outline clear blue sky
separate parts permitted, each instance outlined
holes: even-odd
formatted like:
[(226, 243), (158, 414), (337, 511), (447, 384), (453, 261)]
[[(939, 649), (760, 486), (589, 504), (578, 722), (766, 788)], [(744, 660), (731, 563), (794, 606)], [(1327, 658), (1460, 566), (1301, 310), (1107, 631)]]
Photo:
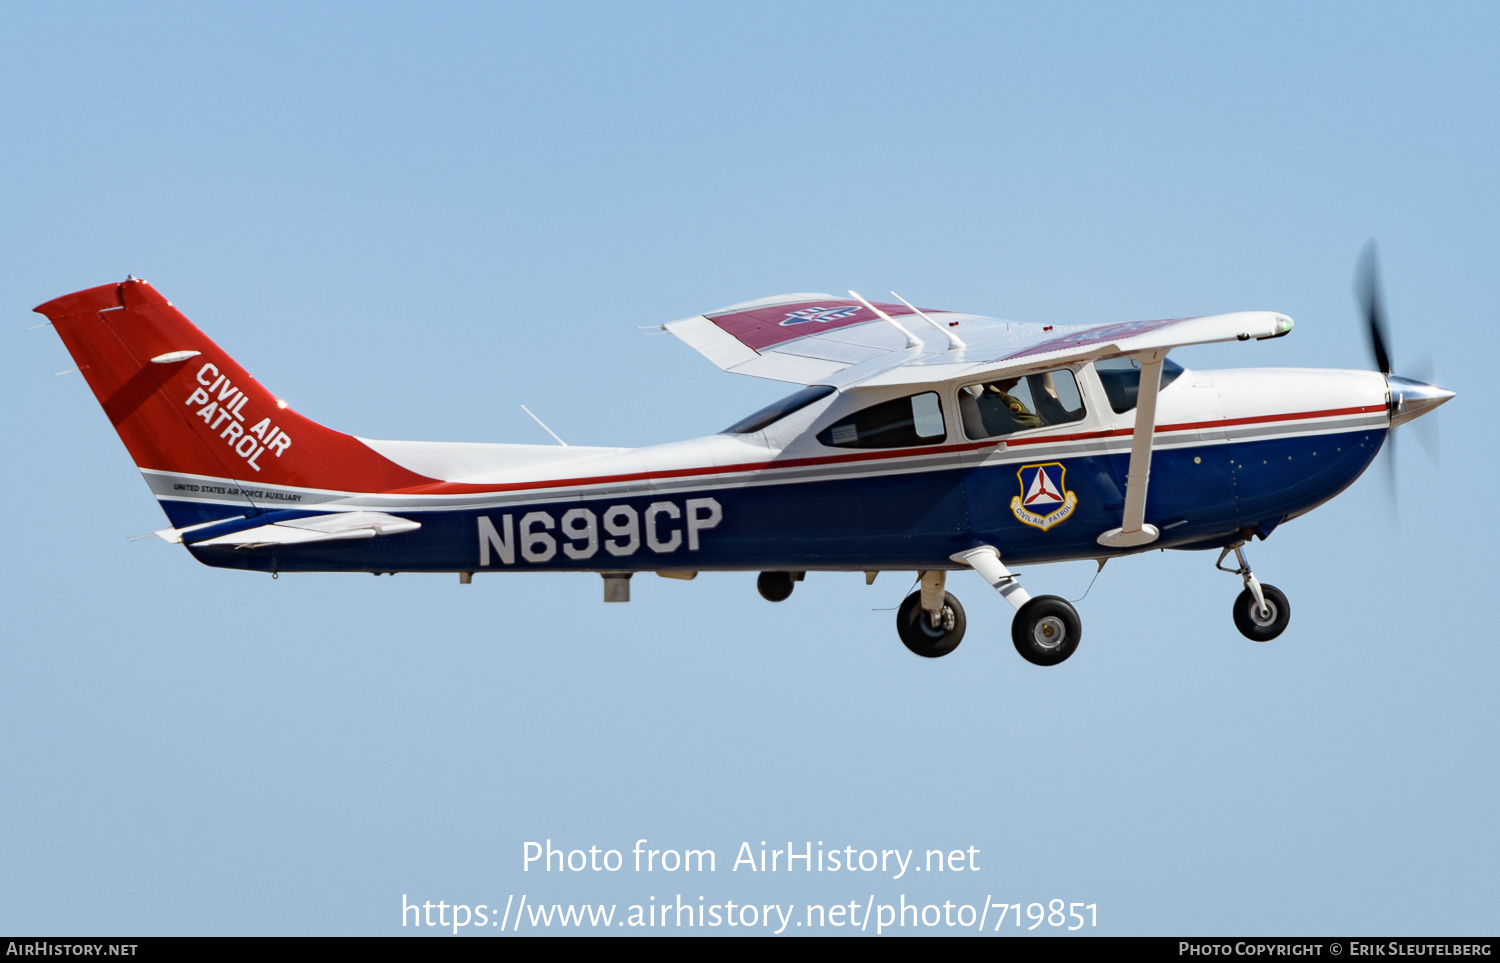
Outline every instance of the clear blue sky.
[[(509, 893), (550, 901), (940, 899), (1097, 902), (1101, 934), (1494, 933), (1500, 921), (1494, 551), (1497, 184), (1500, 12), (1488, 5), (681, 4), (377, 5), (11, 4), (0, 40), (0, 391), (6, 476), (0, 700), (0, 931), (63, 933), (400, 933), (400, 897), (502, 905)], [(571, 443), (641, 445), (715, 432), (784, 390), (722, 373), (672, 338), (643, 338), (635, 328), (782, 291), (857, 289), (1022, 320), (1071, 323), (1273, 308), (1298, 320), (1291, 338), (1174, 354), (1185, 365), (1369, 366), (1349, 290), (1357, 250), (1372, 235), (1382, 243), (1397, 370), (1420, 372), (1426, 354), (1458, 399), (1443, 410), (1441, 464), (1403, 437), (1397, 513), (1377, 473), (1252, 551), (1258, 573), (1291, 597), (1292, 628), (1268, 646), (1246, 642), (1229, 620), (1239, 585), (1202, 554), (1155, 554), (1110, 564), (1081, 606), (1086, 636), (1072, 661), (1048, 671), (1021, 662), (1008, 641), (1009, 608), (971, 574), (950, 583), (969, 611), (969, 635), (954, 656), (927, 663), (900, 647), (891, 615), (908, 581), (815, 573), (781, 606), (760, 600), (751, 574), (637, 580), (631, 605), (603, 606), (596, 576), (298, 576), (273, 580), (199, 567), (181, 548), (125, 540), (164, 521), (81, 378), (31, 306), (132, 273), (147, 278), (278, 394), (327, 425), (371, 437), (546, 442), (523, 402)], [(741, 840), (863, 848), (979, 848), (982, 870), (962, 878), (754, 877), (727, 869)], [(713, 847), (723, 862), (712, 878), (521, 872), (523, 841), (627, 849), (643, 836), (662, 848)], [(1092, 572), (1086, 563), (1026, 571), (1031, 590), (1078, 597)]]

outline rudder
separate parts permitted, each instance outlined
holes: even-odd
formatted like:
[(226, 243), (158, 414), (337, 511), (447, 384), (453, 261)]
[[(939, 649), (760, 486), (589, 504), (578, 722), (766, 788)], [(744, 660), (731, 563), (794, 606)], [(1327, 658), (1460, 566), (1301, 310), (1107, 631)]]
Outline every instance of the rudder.
[(53, 324), (138, 467), (149, 476), (177, 475), (232, 482), (237, 488), (219, 509), (174, 512), (157, 483), (152, 485), (176, 526), (234, 513), (287, 507), (285, 503), (269, 505), (251, 489), (270, 486), (342, 492), (384, 492), (422, 486), (434, 482), (384, 458), (354, 437), (325, 427), (293, 411), (268, 391), (144, 280), (132, 279), (59, 297), (35, 308)]

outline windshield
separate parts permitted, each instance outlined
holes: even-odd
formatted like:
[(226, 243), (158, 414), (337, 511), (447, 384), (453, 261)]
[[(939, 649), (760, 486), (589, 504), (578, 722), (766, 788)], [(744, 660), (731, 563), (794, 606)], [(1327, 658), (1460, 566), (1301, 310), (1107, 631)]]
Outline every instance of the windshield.
[[(1131, 410), (1136, 406), (1140, 377), (1140, 363), (1131, 359), (1120, 357), (1096, 362), (1094, 366), (1113, 410), (1122, 414)], [(1183, 367), (1167, 358), (1163, 361), (1160, 385), (1163, 390), (1185, 371)]]
[(725, 429), (720, 433), (747, 434), (760, 431), (777, 421), (835, 392), (836, 388), (826, 385), (814, 385), (805, 388), (757, 411), (731, 426)]

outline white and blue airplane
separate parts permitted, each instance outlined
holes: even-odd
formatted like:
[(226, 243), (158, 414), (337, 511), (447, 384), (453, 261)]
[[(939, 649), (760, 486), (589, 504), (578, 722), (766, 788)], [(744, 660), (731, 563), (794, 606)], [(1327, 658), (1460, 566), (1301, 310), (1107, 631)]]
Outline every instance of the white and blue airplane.
[(1079, 613), (1062, 597), (1029, 594), (1009, 570), (1014, 565), (1112, 557), (1161, 548), (1219, 551), (1217, 566), (1244, 580), (1232, 614), (1243, 635), (1262, 642), (1282, 634), (1291, 613), (1285, 594), (1253, 575), (1243, 547), (1342, 492), (1371, 464), (1390, 431), (1454, 397), (1449, 391), (1392, 374), (1371, 249), (1360, 285), (1377, 371), (1305, 369), (1186, 370), (1167, 357), (1176, 347), (1285, 336), (1294, 322), (1276, 311), (1076, 326), (1023, 324), (848, 295), (790, 294), (738, 304), (661, 325), (724, 370), (798, 385), (800, 390), (711, 436), (642, 448), (372, 440), (339, 433), (302, 416), (271, 394), (146, 282), (132, 278), (63, 296), (38, 307), (61, 337), (171, 522), (158, 535), (211, 566), (270, 573), (315, 571), (456, 572), (466, 585), (476, 572), (543, 570), (599, 572), (606, 602), (628, 602), (630, 577), (641, 572), (686, 579), (701, 571), (757, 571), (762, 596), (783, 601), (808, 571), (916, 571), (920, 585), (897, 609), (898, 636), (918, 656), (951, 653), (966, 632), (963, 606), (945, 589), (948, 572), (973, 568), (1014, 608), (1012, 643), (1029, 663), (1052, 666), (1070, 657), (1082, 637)]

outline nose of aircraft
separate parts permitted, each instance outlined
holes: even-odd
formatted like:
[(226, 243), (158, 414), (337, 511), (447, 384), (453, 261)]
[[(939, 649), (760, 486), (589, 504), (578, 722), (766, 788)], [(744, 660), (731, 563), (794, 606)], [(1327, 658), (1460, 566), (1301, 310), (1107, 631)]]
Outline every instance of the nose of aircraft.
[(1392, 427), (1411, 421), (1443, 404), (1455, 396), (1455, 392), (1432, 385), (1394, 375), (1386, 375), (1390, 397), (1389, 406)]

